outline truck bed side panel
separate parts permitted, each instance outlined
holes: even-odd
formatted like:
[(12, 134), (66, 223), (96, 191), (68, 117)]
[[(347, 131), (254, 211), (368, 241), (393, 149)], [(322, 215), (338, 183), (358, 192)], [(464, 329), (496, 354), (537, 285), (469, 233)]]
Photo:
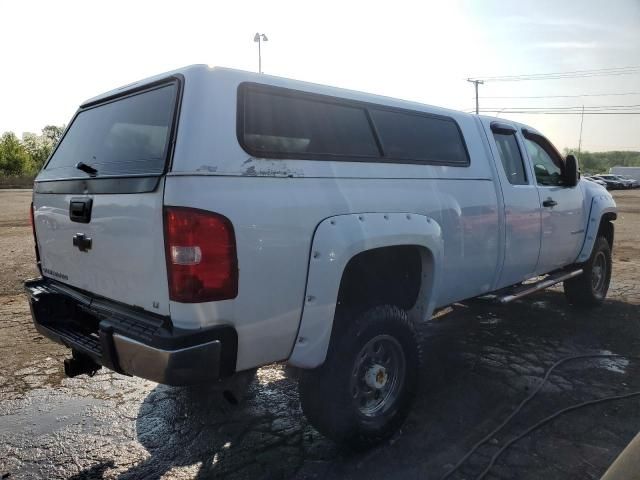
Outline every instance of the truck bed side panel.
[(437, 305), (442, 305), (490, 291), (498, 258), (498, 218), (495, 188), (492, 180), (416, 179), (323, 179), (200, 175), (190, 176), (169, 174), (166, 179), (165, 205), (187, 206), (214, 211), (226, 216), (232, 221), (236, 233), (239, 267), (239, 294), (234, 300), (196, 304), (171, 303), (170, 309), (173, 322), (188, 329), (213, 324), (233, 324), (238, 332), (238, 370), (287, 358), (296, 336), (303, 304), (312, 239), (317, 225), (327, 217), (358, 212), (412, 212), (434, 218), (443, 229), (444, 245), (444, 264), (442, 282), (438, 287)]

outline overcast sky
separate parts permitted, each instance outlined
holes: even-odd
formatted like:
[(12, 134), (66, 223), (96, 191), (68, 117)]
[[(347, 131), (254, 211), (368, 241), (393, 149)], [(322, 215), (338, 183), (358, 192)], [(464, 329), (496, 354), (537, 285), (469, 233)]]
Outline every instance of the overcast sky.
[[(3, 55), (0, 96), (0, 131), (38, 131), (46, 124), (66, 124), (79, 104), (88, 97), (138, 79), (189, 64), (202, 63), (251, 70), (257, 70), (257, 47), (252, 38), (256, 31), (267, 33), (269, 40), (263, 47), (263, 70), (267, 73), (470, 111), (474, 105), (472, 85), (464, 81), (468, 77), (525, 74), (636, 66), (640, 65), (640, 0), (556, 0), (484, 1), (357, 2), (325, 0), (320, 2), (288, 1), (193, 2), (189, 1), (56, 1), (10, 0), (2, 2), (3, 25), (0, 34)], [(487, 83), (480, 87), (481, 96), (529, 96), (640, 92), (640, 74), (558, 80)], [(640, 149), (640, 115), (584, 116), (583, 148), (592, 150)], [(543, 131), (560, 148), (578, 146), (580, 116), (501, 114), (529, 124)], [(481, 99), (481, 108), (592, 105), (640, 105), (640, 95), (548, 99)]]

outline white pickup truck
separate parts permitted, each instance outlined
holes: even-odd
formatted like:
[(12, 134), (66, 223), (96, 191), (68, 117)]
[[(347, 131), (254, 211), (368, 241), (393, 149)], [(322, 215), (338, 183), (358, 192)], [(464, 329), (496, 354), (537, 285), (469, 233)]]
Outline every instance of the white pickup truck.
[(580, 179), (575, 157), (564, 158), (536, 129), (517, 123), (383, 97), (247, 72), (196, 65), (153, 77), (95, 97), (82, 104), (35, 182), (31, 212), (41, 278), (25, 283), (36, 328), (44, 335), (71, 348), (73, 356), (64, 363), (68, 376), (94, 372), (101, 367), (171, 385), (229, 381), (264, 364), (283, 361), (300, 369), (300, 404), (311, 423), (328, 437), (355, 447), (366, 447), (387, 438), (404, 421), (417, 388), (422, 349), (416, 324), (428, 321), (437, 307), (474, 297), (492, 295), (495, 301), (506, 302), (561, 281), (571, 305), (598, 306), (606, 295), (610, 279), (616, 203), (603, 187)]

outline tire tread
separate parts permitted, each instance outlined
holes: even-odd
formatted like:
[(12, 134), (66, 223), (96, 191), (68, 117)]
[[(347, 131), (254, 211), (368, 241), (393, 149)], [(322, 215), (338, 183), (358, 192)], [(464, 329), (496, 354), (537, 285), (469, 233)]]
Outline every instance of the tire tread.
[[(338, 334), (331, 341), (325, 362), (321, 367), (301, 372), (299, 388), (301, 406), (309, 422), (321, 433), (336, 442), (358, 450), (369, 448), (384, 441), (398, 429), (406, 418), (418, 389), (418, 373), (421, 369), (423, 358), (421, 336), (414, 323), (410, 321), (405, 311), (393, 305), (382, 305), (370, 309), (361, 314), (349, 325), (344, 328), (333, 328)], [(352, 357), (358, 353), (355, 349), (363, 335), (375, 328), (383, 329), (387, 328), (404, 337), (405, 342), (410, 340), (411, 353), (406, 351), (405, 388), (399, 400), (399, 406), (387, 423), (378, 428), (365, 428), (359, 423), (355, 412), (351, 410), (352, 403), (348, 398), (348, 389), (341, 384), (350, 373)]]

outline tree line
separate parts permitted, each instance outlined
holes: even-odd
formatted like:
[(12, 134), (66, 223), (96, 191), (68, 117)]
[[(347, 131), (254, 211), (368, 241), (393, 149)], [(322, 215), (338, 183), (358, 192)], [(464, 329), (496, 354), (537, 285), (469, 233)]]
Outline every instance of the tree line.
[(60, 139), (64, 131), (64, 126), (47, 125), (42, 130), (40, 134), (25, 132), (20, 139), (14, 132), (4, 132), (0, 137), (0, 176), (8, 177), (17, 176), (33, 176), (40, 170), (45, 162)]
[(618, 151), (596, 152), (583, 151), (579, 153), (574, 149), (565, 149), (565, 154), (571, 154), (575, 155), (579, 163), (581, 172), (587, 174), (608, 173), (610, 168), (616, 166), (636, 166), (640, 167), (640, 151)]

